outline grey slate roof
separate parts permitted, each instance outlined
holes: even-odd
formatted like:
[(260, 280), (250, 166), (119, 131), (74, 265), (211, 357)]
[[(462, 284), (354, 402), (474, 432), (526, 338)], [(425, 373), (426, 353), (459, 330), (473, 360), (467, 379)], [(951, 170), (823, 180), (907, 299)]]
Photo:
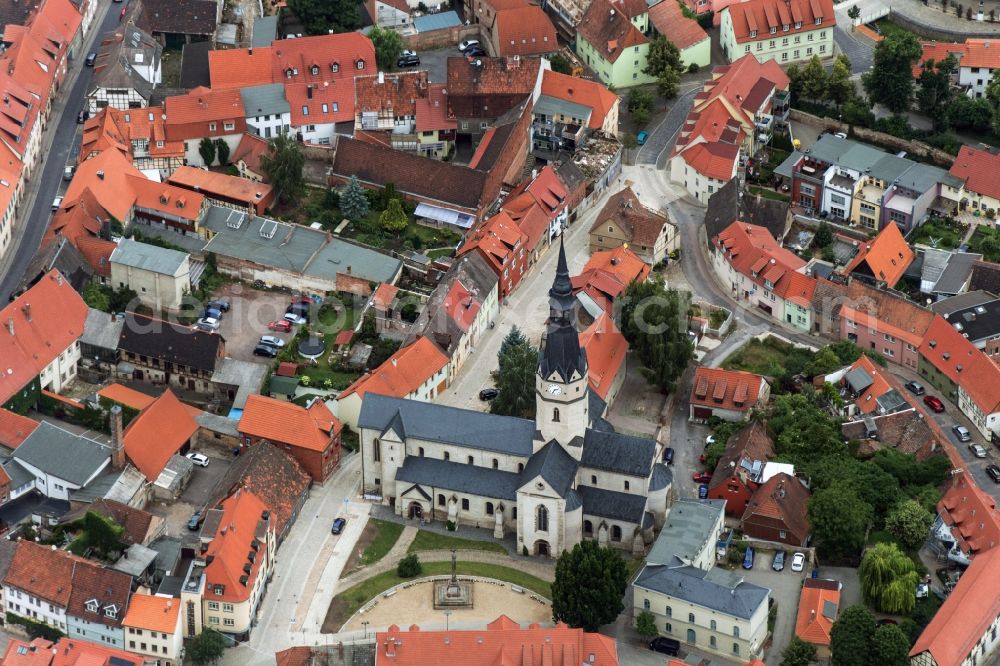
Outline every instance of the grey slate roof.
[(245, 113), (248, 118), (270, 115), (278, 115), (290, 112), (290, 106), (285, 96), (284, 84), (278, 83), (241, 88), (240, 92)]
[(969, 306), (943, 315), (946, 320), (969, 340), (974, 343), (990, 338), (1000, 334), (1000, 299), (994, 298), (993, 300)]
[(952, 313), (979, 305), (988, 303), (997, 299), (996, 295), (987, 291), (981, 290), (970, 291), (940, 300), (930, 305), (930, 309), (937, 314), (940, 314), (946, 318)]
[(144, 243), (127, 238), (123, 238), (110, 256), (110, 262), (163, 275), (176, 276), (188, 259), (189, 255), (183, 252)]
[(134, 88), (139, 95), (148, 100), (155, 86), (153, 82), (147, 81), (132, 65), (157, 68), (162, 57), (162, 46), (150, 35), (130, 22), (122, 31), (106, 37), (100, 46), (88, 94), (93, 94), (99, 88)]
[(616, 520), (637, 524), (641, 524), (646, 504), (646, 498), (641, 495), (607, 490), (585, 486), (580, 486), (577, 490), (583, 501), (584, 513), (591, 516)]
[(19, 464), (13, 458), (9, 457), (0, 460), (0, 465), (2, 465), (4, 471), (10, 479), (10, 488), (14, 490), (34, 481), (35, 476)]
[(982, 260), (983, 254), (956, 252), (952, 253), (942, 274), (934, 286), (934, 292), (949, 295), (962, 292), (970, 278), (973, 267), (977, 261)]
[(529, 420), (483, 413), (435, 404), (384, 396), (369, 392), (365, 394), (358, 421), (359, 428), (366, 428), (384, 431), (394, 419), (404, 431), (398, 434), (407, 437), (527, 457), (532, 454), (535, 423)]
[(654, 440), (612, 432), (605, 432), (589, 429), (585, 433), (581, 466), (636, 476), (645, 477), (649, 475), (655, 452), (656, 444)]
[[(942, 168), (916, 162), (907, 158), (894, 155), (873, 146), (847, 139), (843, 139), (831, 134), (826, 134), (808, 148), (808, 153), (811, 158), (827, 163), (834, 164), (860, 172), (870, 169), (871, 175), (890, 184), (897, 180), (900, 186), (920, 192), (924, 192), (938, 183), (944, 183), (956, 187), (961, 186), (961, 181)], [(791, 166), (795, 164), (802, 153), (796, 151), (774, 172), (783, 176), (790, 175)]]
[(255, 18), (252, 29), (251, 48), (264, 47), (270, 46), (272, 41), (277, 38), (278, 22), (277, 14), (269, 16)]
[(43, 421), (14, 452), (11, 456), (17, 461), (29, 464), (53, 476), (81, 486), (103, 466), (110, 460), (110, 449), (92, 440), (74, 434)]
[(737, 220), (764, 227), (777, 239), (781, 239), (785, 234), (787, 224), (789, 203), (767, 199), (758, 195), (754, 196), (740, 190), (738, 179), (732, 179), (710, 197), (705, 217), (705, 230), (709, 240), (720, 233)]
[(570, 456), (560, 444), (552, 440), (530, 458), (522, 472), (523, 483), (527, 483), (536, 477), (541, 476), (553, 489), (561, 497), (566, 497), (575, 479), (577, 468), (577, 461)]
[(678, 562), (690, 563), (709, 543), (714, 544), (719, 535), (714, 532), (714, 527), (720, 523), (720, 518), (724, 512), (725, 500), (702, 501), (690, 499), (681, 499), (674, 504), (667, 516), (667, 520), (646, 559), (650, 565), (667, 565)]
[(571, 489), (566, 494), (565, 510), (567, 513), (582, 508), (583, 502), (581, 495), (575, 490)]
[(744, 581), (738, 573), (715, 569), (708, 571), (689, 566), (677, 567), (646, 565), (635, 581), (634, 586), (658, 592), (729, 615), (743, 619), (749, 619), (762, 604), (766, 605), (769, 595), (768, 589)]
[(653, 466), (653, 470), (647, 491), (651, 492), (664, 489), (671, 485), (672, 481), (672, 472), (663, 463), (658, 463)]
[(893, 388), (877, 398), (876, 401), (880, 409), (885, 413), (890, 413), (911, 407), (899, 391)]
[(88, 345), (98, 348), (109, 350), (117, 350), (121, 330), (124, 324), (124, 318), (116, 317), (109, 313), (92, 308), (88, 308), (88, 313), (84, 326), (84, 331), (80, 339), (81, 344)]
[(415, 456), (407, 456), (402, 467), (397, 471), (396, 478), (397, 482), (417, 484), (434, 489), (442, 489), (505, 500), (516, 501), (516, 495), (520, 482), (520, 474), (454, 462)]
[(860, 393), (872, 385), (875, 382), (868, 372), (863, 367), (857, 367), (847, 373), (843, 378), (854, 393)]

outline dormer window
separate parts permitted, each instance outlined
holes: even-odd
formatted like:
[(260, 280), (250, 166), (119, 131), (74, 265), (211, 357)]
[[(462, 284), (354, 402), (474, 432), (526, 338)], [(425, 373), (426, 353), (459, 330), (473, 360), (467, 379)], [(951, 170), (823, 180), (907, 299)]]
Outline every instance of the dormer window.
[(787, 32), (789, 29), (789, 24), (783, 24), (782, 28), (783, 32)]
[(363, 70), (365, 67), (365, 62), (363, 59), (359, 59), (356, 63), (356, 66), (358, 70)]
[(338, 62), (335, 62), (331, 63), (331, 71), (334, 73), (338, 73), (340, 69), (340, 66)]
[(823, 21), (823, 19), (821, 16), (817, 16), (815, 20), (815, 25), (821, 25)]
[(111, 605), (104, 608), (104, 612), (105, 616), (109, 618), (117, 618), (118, 608), (116, 605)]
[(317, 65), (313, 65), (310, 69), (311, 74), (315, 76), (319, 74), (319, 68)]
[(801, 21), (796, 21), (794, 25), (795, 29), (799, 29), (803, 26), (802, 25)]
[(770, 34), (775, 34), (777, 29), (775, 28), (777, 27), (772, 26), (769, 30)]
[(768, 280), (765, 280), (765, 287), (770, 290), (774, 290), (774, 286), (772, 282)]
[(98, 612), (99, 608), (99, 601), (96, 599), (91, 599), (86, 602), (86, 609), (90, 612)]
[(755, 30), (751, 30), (750, 33), (750, 38), (756, 38), (757, 36), (757, 31)]
[(294, 70), (291, 68), (289, 68), (285, 70), (285, 72), (286, 78), (290, 79), (293, 78), (294, 74)]

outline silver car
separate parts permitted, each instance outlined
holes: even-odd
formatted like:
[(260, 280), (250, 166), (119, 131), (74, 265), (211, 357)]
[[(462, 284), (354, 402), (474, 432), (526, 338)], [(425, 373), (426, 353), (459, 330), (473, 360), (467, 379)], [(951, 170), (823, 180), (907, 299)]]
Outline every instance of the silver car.
[(285, 341), (275, 336), (269, 335), (262, 335), (258, 343), (272, 346), (277, 348), (281, 348), (285, 346)]
[(218, 330), (220, 325), (219, 320), (213, 317), (204, 317), (197, 320), (196, 326), (198, 329), (209, 332), (213, 332)]
[(979, 444), (974, 443), (970, 443), (969, 446), (970, 451), (978, 458), (986, 458), (988, 454), (987, 450), (983, 446)]

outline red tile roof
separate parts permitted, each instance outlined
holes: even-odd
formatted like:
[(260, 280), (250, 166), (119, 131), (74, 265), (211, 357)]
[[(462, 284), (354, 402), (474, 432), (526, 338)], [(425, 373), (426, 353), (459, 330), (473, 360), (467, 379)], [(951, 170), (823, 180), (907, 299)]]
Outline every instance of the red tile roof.
[(710, 38), (695, 19), (685, 16), (679, 3), (666, 0), (662, 0), (649, 8), (649, 21), (656, 30), (681, 51)]
[(642, 259), (626, 246), (622, 245), (614, 249), (594, 252), (583, 268), (582, 275), (592, 270), (600, 270), (611, 274), (625, 286), (634, 281), (644, 282), (650, 273), (650, 268)]
[(484, 256), (498, 274), (504, 273), (504, 267), (508, 266), (516, 260), (519, 248), (527, 244), (527, 237), (507, 213), (501, 210), (467, 235), (466, 240), (457, 252), (458, 256), (477, 248), (481, 250)]
[(861, 414), (870, 414), (878, 408), (877, 399), (894, 388), (887, 380), (871, 359), (863, 353), (849, 369), (853, 370), (859, 368), (865, 370), (874, 382), (858, 396), (854, 403)]
[[(361, 33), (347, 32), (298, 38), (294, 40), (281, 40), (273, 44), (272, 81), (304, 83), (348, 79), (356, 75), (376, 71), (375, 49), (369, 38)], [(365, 66), (359, 70), (357, 64), (360, 59)], [(290, 69), (293, 73), (290, 80), (287, 75)]]
[(922, 54), (920, 58), (913, 67), (912, 71), (915, 78), (918, 78), (923, 71), (925, 63), (932, 60), (936, 63), (944, 61), (950, 54), (954, 54), (958, 63), (967, 52), (968, 48), (966, 43), (930, 42), (921, 42)]
[(496, 12), (494, 27), (500, 56), (531, 56), (549, 54), (559, 49), (555, 28), (547, 13), (537, 5), (506, 9)]
[(774, 443), (767, 431), (766, 425), (761, 420), (754, 420), (733, 434), (725, 443), (725, 452), (720, 458), (709, 484), (710, 490), (714, 490), (719, 485), (728, 483), (734, 476), (748, 477), (748, 470), (741, 465), (741, 461), (747, 461), (751, 465), (756, 461), (766, 462), (775, 456)]
[(626, 9), (622, 3), (609, 0), (593, 0), (587, 9), (577, 28), (578, 38), (584, 38), (600, 56), (613, 64), (628, 48), (648, 43), (646, 36), (628, 19)]
[(745, 533), (753, 534), (753, 526), (758, 518), (779, 522), (789, 534), (789, 538), (805, 544), (811, 532), (806, 508), (811, 494), (800, 480), (786, 473), (778, 473), (756, 490), (746, 508), (741, 520)]
[(117, 150), (105, 150), (96, 156), (80, 164), (64, 195), (63, 208), (67, 208), (75, 204), (88, 188), (98, 204), (109, 214), (120, 220), (128, 219), (132, 206), (135, 201), (135, 194), (128, 177), (132, 176), (145, 180), (145, 176), (135, 168), (127, 157)]
[(42, 638), (34, 638), (30, 643), (16, 638), (9, 641), (5, 653), (0, 661), (5, 666), (49, 666), (53, 656), (52, 649), (52, 642)]
[(266, 206), (274, 199), (273, 189), (271, 185), (228, 174), (205, 170), (189, 166), (181, 166), (169, 176), (167, 183), (178, 186), (186, 190), (198, 192), (210, 198), (215, 196), (257, 207)]
[(842, 271), (846, 274), (852, 273), (865, 263), (876, 281), (885, 282), (891, 289), (901, 279), (906, 269), (912, 262), (915, 256), (896, 224), (889, 224), (879, 232), (872, 241), (861, 246), (858, 253)]
[(462, 284), (461, 280), (455, 279), (452, 284), (443, 302), (443, 307), (448, 316), (463, 332), (467, 331), (474, 321), (481, 308), (481, 302)]
[[(841, 599), (840, 585), (834, 581), (806, 578), (801, 591), (795, 629), (795, 635), (808, 643), (821, 646), (829, 645), (831, 641), (831, 633), (832, 627), (839, 614)], [(829, 617), (829, 611), (832, 605), (833, 617)]]
[[(613, 638), (596, 633), (591, 633), (559, 623), (555, 627), (543, 628), (536, 624), (523, 628), (508, 617), (502, 615), (483, 630), (453, 630), (449, 632), (422, 630), (414, 624), (407, 632), (393, 624), (386, 632), (378, 632), (376, 636), (377, 653), (375, 658), (380, 664), (384, 660), (398, 666), (424, 666), (435, 663), (449, 663), (464, 666), (493, 666), (523, 664), (565, 665), (586, 663), (591, 666), (618, 666), (617, 647)], [(391, 649), (392, 657), (385, 656)]]
[(73, 571), (78, 564), (91, 565), (88, 561), (63, 550), (29, 541), (20, 540), (3, 583), (33, 595), (55, 605), (66, 608), (72, 591)]
[(147, 406), (132, 421), (124, 433), (124, 446), (127, 457), (146, 478), (149, 482), (155, 482), (173, 454), (177, 454), (184, 445), (188, 443), (197, 431), (199, 426), (186, 406), (178, 400), (171, 389), (167, 388), (162, 395)]
[(994, 69), (1000, 68), (1000, 54), (998, 50), (1000, 46), (1000, 40), (994, 39), (971, 38), (961, 43), (933, 42), (922, 42), (923, 52), (918, 62), (913, 69), (914, 76), (919, 77), (924, 63), (929, 60), (940, 62), (946, 59), (950, 53), (955, 55), (960, 67)]
[(122, 623), (125, 626), (169, 634), (173, 634), (177, 631), (181, 605), (178, 599), (167, 597), (137, 593), (132, 596), (127, 613)]
[(951, 381), (959, 385), (987, 415), (1000, 410), (1000, 368), (982, 351), (978, 349), (951, 324), (940, 315), (936, 315), (928, 328), (918, 352)]
[(38, 422), (30, 418), (15, 413), (2, 408), (0, 408), (0, 445), (11, 449), (15, 449), (39, 426)]
[[(732, 4), (727, 8), (730, 14), (737, 43), (766, 39), (771, 28), (775, 28), (778, 35), (798, 35), (815, 30), (830, 29), (837, 23), (833, 7), (833, 0), (750, 0), (740, 3)], [(788, 31), (782, 30), (787, 25)], [(751, 37), (752, 31), (755, 36)]]
[(735, 221), (711, 242), (724, 254), (729, 264), (737, 271), (756, 283), (769, 289), (782, 298), (807, 308), (811, 306), (816, 287), (816, 280), (799, 272), (806, 265), (802, 259), (779, 244), (765, 227)]
[(37, 638), (28, 643), (14, 638), (8, 643), (6, 652), (0, 662), (6, 666), (139, 666), (144, 660), (138, 655), (73, 638), (62, 638), (56, 644), (41, 638)]
[(609, 221), (614, 221), (629, 238), (630, 243), (652, 248), (659, 237), (663, 232), (663, 228), (671, 223), (666, 215), (657, 213), (643, 205), (630, 187), (627, 187), (612, 195), (600, 212), (590, 230), (591, 235)]
[[(165, 101), (166, 117), (166, 132), (169, 140), (180, 141), (204, 137), (209, 135), (208, 125), (213, 122), (238, 121), (243, 122), (245, 118), (242, 100), (239, 89), (215, 90), (200, 87), (191, 90), (186, 94), (167, 97)], [(222, 134), (218, 130), (213, 134)]]
[[(951, 175), (964, 180), (966, 189), (981, 195), (1000, 200), (1000, 180), (995, 175), (1000, 172), (1000, 153), (994, 153), (969, 146), (963, 145), (949, 171)], [(1000, 42), (996, 48), (1000, 52)]]
[(445, 84), (433, 83), (428, 86), (427, 96), (416, 99), (416, 125), (415, 130), (419, 132), (441, 130), (454, 130), (457, 126), (456, 119), (448, 117), (448, 102)]
[(399, 350), (372, 372), (361, 377), (339, 395), (340, 400), (356, 392), (361, 399), (368, 392), (394, 397), (405, 397), (415, 391), (430, 378), (448, 365), (448, 359), (430, 339), (420, 335), (415, 341)]
[(481, 58), (449, 57), (447, 63), (447, 90), (451, 117), (488, 118), (497, 118), (521, 104), (535, 89), (540, 73), (540, 60), (536, 58)]
[(267, 180), (267, 175), (264, 171), (261, 165), (261, 157), (269, 152), (269, 142), (265, 139), (253, 134), (248, 133), (243, 135), (231, 159), (234, 164), (243, 161), (248, 169)]
[(315, 451), (324, 452), (330, 444), (331, 436), (342, 430), (342, 425), (332, 414), (322, 400), (316, 400), (310, 409), (288, 402), (258, 395), (250, 395), (247, 400), (238, 427), (240, 433), (254, 437)]
[(619, 97), (599, 82), (591, 81), (546, 69), (543, 74), (541, 94), (589, 107), (592, 111), (588, 125), (591, 129), (602, 129), (607, 114), (619, 103)]
[[(206, 596), (214, 600), (226, 602), (239, 602), (246, 601), (254, 587), (255, 581), (267, 559), (267, 545), (256, 538), (258, 527), (263, 519), (263, 513), (269, 508), (256, 496), (247, 490), (240, 490), (221, 503), (222, 516), (216, 532), (205, 553), (206, 561), (210, 562), (205, 568), (206, 586)], [(222, 586), (222, 595), (215, 593), (216, 586)], [(249, 574), (244, 569), (244, 564), (251, 564)], [(246, 579), (246, 584), (241, 584), (241, 578)]]
[(125, 544), (144, 544), (150, 536), (150, 527), (154, 519), (154, 515), (146, 511), (129, 506), (113, 500), (99, 499), (89, 504), (86, 504), (62, 517), (62, 522), (68, 522), (84, 517), (87, 512), (91, 511), (113, 520), (125, 530), (121, 538)]
[[(835, 301), (842, 301), (839, 318), (853, 321), (861, 326), (897, 337), (916, 347), (920, 346), (928, 329), (935, 317), (934, 313), (906, 299), (867, 285), (859, 281), (852, 281), (843, 291), (843, 297), (834, 297)], [(822, 281), (825, 287), (835, 284), (828, 281)]]
[(389, 283), (381, 283), (377, 288), (374, 293), (372, 301), (372, 305), (376, 310), (383, 311), (387, 311), (398, 294), (399, 288)]
[[(206, 205), (206, 198), (217, 192), (213, 190), (202, 193), (169, 183), (163, 183), (140, 177), (130, 176), (127, 180), (134, 196), (134, 206), (151, 211), (158, 211), (186, 221), (193, 227), (201, 217), (202, 208)], [(180, 169), (192, 169), (204, 174), (214, 173), (184, 166)], [(266, 188), (270, 192), (271, 186), (258, 184), (260, 188)], [(252, 182), (245, 179), (238, 179), (247, 182)]]
[(932, 657), (930, 661), (938, 666), (959, 666), (970, 662), (970, 655), (977, 654), (995, 619), (1000, 613), (1000, 596), (996, 591), (996, 578), (1000, 565), (1000, 549), (992, 549), (976, 556), (969, 567), (963, 572), (956, 585), (917, 640), (909, 653), (915, 663), (924, 663), (924, 658), (917, 656), (927, 652)]
[(764, 381), (764, 377), (752, 373), (718, 368), (698, 367), (695, 372), (690, 400), (691, 405), (704, 406), (720, 409), (745, 412), (755, 407)]
[(416, 99), (426, 97), (428, 90), (428, 73), (422, 70), (392, 73), (383, 73), (359, 76), (354, 78), (355, 111), (358, 121), (363, 112), (375, 112), (393, 117), (416, 116)]
[(615, 324), (608, 312), (601, 315), (579, 335), (580, 346), (586, 351), (588, 366), (588, 380), (591, 390), (595, 391), (603, 400), (607, 400), (609, 392), (616, 378), (623, 370), (629, 345)]
[(976, 555), (992, 550), (1000, 543), (1000, 515), (996, 503), (996, 499), (984, 492), (966, 472), (954, 474), (950, 486), (945, 492), (938, 505), (938, 512), (945, 524), (949, 526), (953, 535), (962, 551)]
[[(291, 110), (291, 121), (293, 126), (308, 124), (326, 124), (350, 121), (354, 119), (354, 89), (351, 83), (344, 81), (324, 83), (285, 83), (285, 94)], [(307, 114), (303, 109), (309, 109)]]
[[(121, 110), (109, 106), (103, 109), (85, 122), (79, 162), (82, 162), (105, 150), (114, 149), (126, 155), (130, 160), (134, 160), (133, 141), (146, 141), (146, 149), (151, 157), (183, 159), (185, 149), (182, 141), (167, 141), (163, 106), (154, 106), (149, 108)], [(163, 147), (158, 147), (157, 142), (163, 141)]]
[(526, 192), (508, 197), (500, 207), (521, 230), (527, 238), (526, 248), (527, 252), (533, 252), (540, 242), (546, 239), (554, 215), (550, 215), (535, 200), (531, 194)]
[(82, 335), (88, 307), (69, 282), (53, 269), (27, 291), (0, 311), (0, 404), (4, 403), (33, 379), (50, 363), (74, 343)]
[(208, 52), (208, 64), (212, 90), (248, 87), (273, 83), (273, 49), (269, 47), (258, 47), (249, 49), (228, 49), (212, 50)]

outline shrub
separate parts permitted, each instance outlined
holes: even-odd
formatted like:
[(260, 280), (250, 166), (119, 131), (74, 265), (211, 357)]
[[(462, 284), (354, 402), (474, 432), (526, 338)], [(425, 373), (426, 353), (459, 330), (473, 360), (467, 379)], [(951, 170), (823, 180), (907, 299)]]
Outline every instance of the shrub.
[(450, 520), (448, 520), (446, 524), (446, 527), (448, 531), (452, 531), (453, 532), (457, 530), (457, 526), (455, 522)]
[(42, 638), (54, 642), (58, 641), (66, 635), (64, 633), (53, 627), (7, 611), (6, 616), (6, 622), (9, 624), (15, 624), (23, 626), (28, 634), (30, 638)]
[(412, 578), (422, 573), (422, 566), (416, 553), (411, 553), (399, 561), (397, 568), (397, 575), (401, 578)]

